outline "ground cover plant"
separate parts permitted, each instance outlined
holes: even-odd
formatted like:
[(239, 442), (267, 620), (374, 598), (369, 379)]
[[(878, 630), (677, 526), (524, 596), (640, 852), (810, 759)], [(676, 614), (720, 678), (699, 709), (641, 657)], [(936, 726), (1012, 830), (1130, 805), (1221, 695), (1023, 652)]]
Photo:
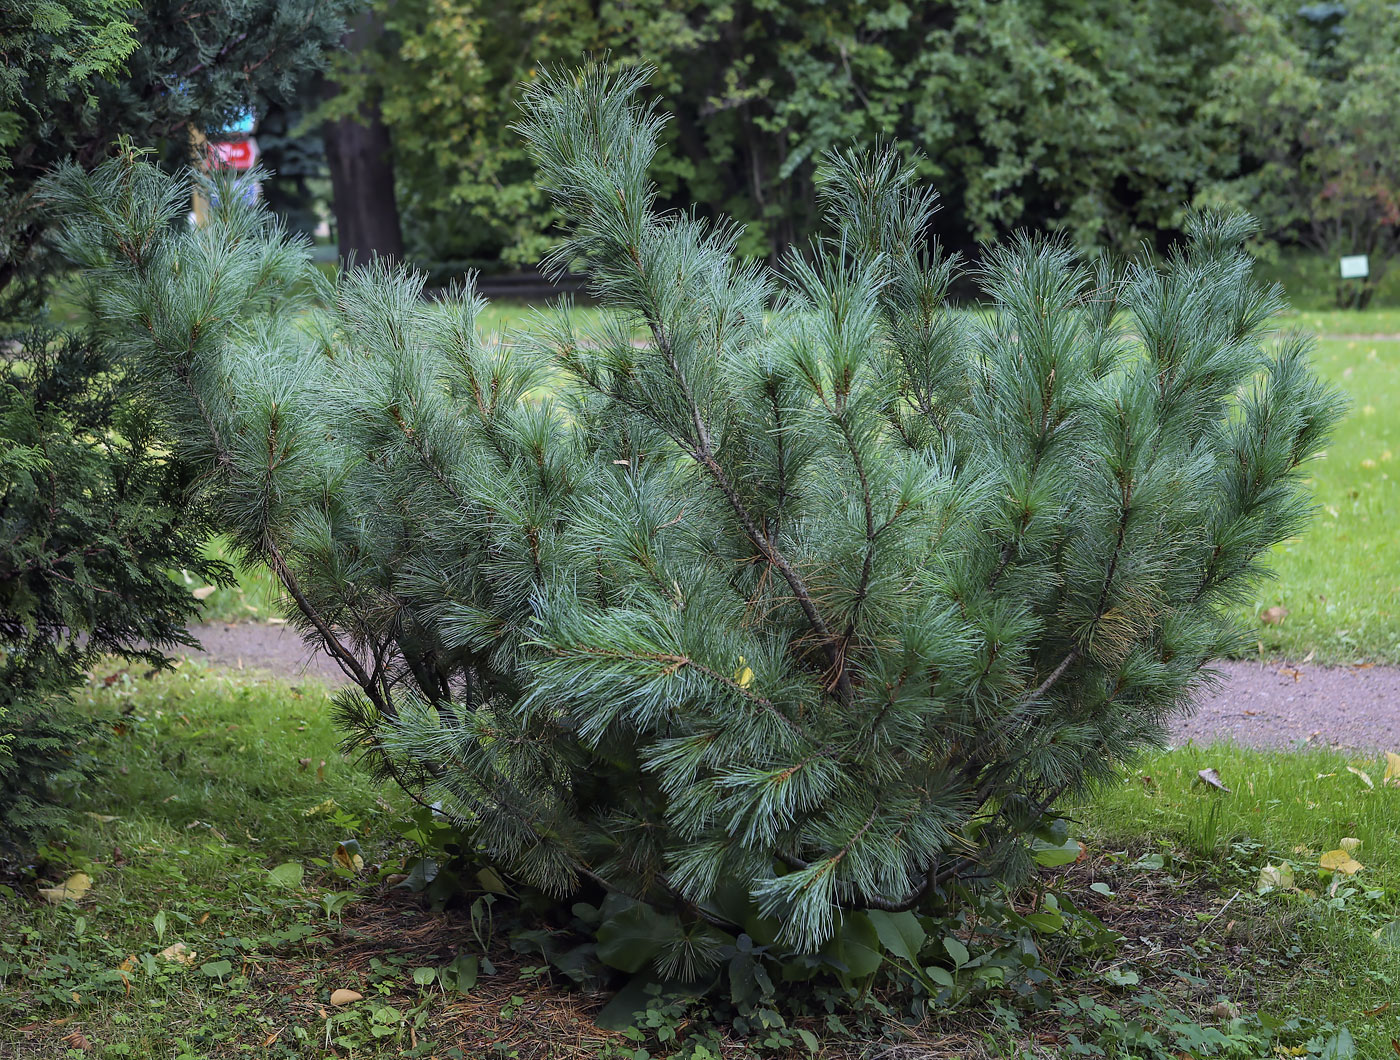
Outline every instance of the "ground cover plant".
[[(923, 969), (917, 953), (938, 943), (915, 914), (977, 907), (981, 880), (1014, 886), (1040, 860), (1074, 853), (1052, 804), (1151, 740), (1235, 634), (1221, 607), (1239, 599), (1268, 548), (1302, 528), (1301, 466), (1322, 443), (1341, 405), (1309, 371), (1305, 338), (1261, 341), (1280, 294), (1252, 281), (1245, 218), (1201, 215), (1190, 245), (1160, 264), (1087, 267), (1059, 244), (1023, 239), (991, 253), (984, 278), (995, 308), (972, 320), (948, 311), (944, 296), (955, 266), (923, 241), (934, 201), (889, 154), (832, 156), (824, 183), (834, 234), (774, 275), (734, 257), (734, 231), (654, 212), (647, 172), (661, 124), (636, 98), (641, 78), (593, 69), (540, 82), (521, 127), (570, 233), (554, 264), (584, 263), (618, 325), (581, 337), (566, 316), (542, 331), (534, 354), (481, 344), (470, 294), (426, 307), (416, 279), (376, 264), (329, 283), (238, 187), (218, 186), (213, 219), (198, 230), (171, 226), (189, 189), (127, 153), (90, 175), (68, 168), (45, 191), (65, 212), (64, 248), (85, 269), (88, 313), (164, 405), (179, 451), (207, 468), (207, 503), (241, 555), (265, 559), (296, 606), (295, 616), (355, 681), (337, 705), (351, 743), (422, 802), (439, 805), (501, 874), (552, 895), (597, 894), (599, 954), (620, 970), (696, 982), (748, 938), (856, 981), (876, 971), (881, 949), (908, 948), (911, 974), (935, 998), (960, 989)], [(551, 400), (534, 393), (546, 363), (567, 380)], [(1029, 920), (1002, 941), (1033, 954)]]
[[(816, 1056), (851, 1058), (899, 1046), (905, 1056), (989, 1058), (1079, 1055), (1382, 1056), (1400, 1027), (1391, 999), (1400, 953), (1388, 940), (1400, 906), (1399, 788), (1386, 782), (1387, 761), (1325, 753), (1282, 754), (1191, 748), (1151, 756), (1070, 809), (1087, 853), (1077, 865), (1041, 870), (1033, 887), (1071, 893), (1120, 939), (1054, 967), (1056, 1000), (1042, 1012), (1018, 1002), (1011, 988), (992, 989), (923, 1021), (843, 1004), (844, 1034), (819, 1010), (744, 1035), (704, 1022), (701, 1003), (656, 1004), (636, 1032), (599, 1030), (594, 1023), (611, 995), (578, 988), (540, 951), (561, 929), (511, 912), (503, 895), (485, 920), (471, 916), (471, 901), (436, 912), (425, 896), (394, 885), (422, 850), (406, 820), (412, 807), (393, 784), (378, 784), (340, 753), (325, 689), (208, 669), (192, 662), (150, 679), (115, 664), (99, 666), (75, 702), (106, 735), (89, 749), (103, 764), (100, 781), (83, 790), (72, 824), (51, 837), (28, 875), (0, 886), (0, 1055), (37, 1060), (83, 1056), (233, 1057), (432, 1056), (585, 1058), (722, 1054), (733, 1058), (810, 1055), (801, 1030), (817, 1039)], [(1322, 869), (1322, 857), (1356, 837), (1354, 874)], [(50, 903), (36, 888), (60, 885), (78, 872), (90, 877), (90, 889)], [(1134, 1024), (1164, 1041), (1165, 1055), (1131, 1042)], [(1196, 782), (1199, 768), (1217, 768), (1230, 794)], [(343, 988), (363, 996), (338, 1007), (330, 996)]]

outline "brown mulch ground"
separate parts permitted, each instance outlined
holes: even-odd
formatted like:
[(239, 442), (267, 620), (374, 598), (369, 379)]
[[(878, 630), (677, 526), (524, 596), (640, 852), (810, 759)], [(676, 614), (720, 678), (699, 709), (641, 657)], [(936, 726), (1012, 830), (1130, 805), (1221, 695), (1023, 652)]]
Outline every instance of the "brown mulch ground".
[[(1203, 696), (1194, 714), (1175, 723), (1174, 734), (1178, 741), (1204, 743), (1227, 739), (1251, 747), (1284, 748), (1303, 745), (1390, 750), (1400, 748), (1400, 666), (1331, 667), (1275, 661), (1223, 661), (1217, 664), (1223, 679)], [(209, 661), (234, 668), (264, 670), (283, 677), (314, 677), (339, 686), (346, 678), (326, 654), (309, 650), (291, 627), (251, 622), (202, 626), (194, 630)]]
[[(1043, 881), (1069, 893), (1123, 939), (1109, 960), (1114, 967), (1137, 969), (1144, 982), (1184, 1012), (1209, 1024), (1221, 996), (1242, 1010), (1268, 1003), (1250, 969), (1262, 941), (1260, 931), (1289, 930), (1251, 915), (1248, 902), (1197, 879), (1133, 867), (1121, 858), (1088, 858)], [(490, 949), (495, 975), (482, 975), (472, 992), (437, 1001), (421, 1037), (437, 1050), (459, 1047), (470, 1057), (510, 1057), (514, 1060), (595, 1060), (609, 1043), (617, 1050), (636, 1048), (623, 1034), (598, 1029), (592, 1021), (611, 992), (579, 990), (562, 977), (521, 975), (523, 970), (543, 962), (512, 952), (498, 933)], [(448, 963), (464, 944), (471, 953), (478, 947), (464, 911), (428, 912), (415, 896), (392, 890), (357, 904), (345, 918), (335, 943), (321, 958), (344, 969), (346, 984), (372, 993), (358, 978), (367, 978), (370, 962), (402, 957), (410, 966)], [(822, 1056), (830, 1060), (982, 1060), (990, 1057), (986, 1036), (991, 1016), (976, 1005), (916, 1027), (891, 1020), (883, 1041), (835, 1042), (818, 1019), (800, 1020), (824, 1041)], [(315, 1034), (325, 1024), (327, 1008), (295, 955), (264, 965), (259, 975), (260, 992), (303, 993), (289, 1014)], [(1036, 1056), (1057, 1057), (1068, 1042), (1064, 1019), (1053, 1012), (1023, 1014), (1022, 1039)], [(1124, 993), (1063, 967), (1064, 988), (1075, 996), (1090, 994), (1111, 1005), (1123, 1001)], [(408, 986), (380, 1000), (409, 1010), (417, 997)], [(742, 1040), (724, 1041), (722, 1055), (746, 1055)], [(1089, 885), (1102, 879), (1114, 889), (1110, 899), (1089, 890)], [(1216, 960), (1203, 967), (1196, 953), (1213, 948)], [(792, 1056), (807, 1056), (801, 1047)]]

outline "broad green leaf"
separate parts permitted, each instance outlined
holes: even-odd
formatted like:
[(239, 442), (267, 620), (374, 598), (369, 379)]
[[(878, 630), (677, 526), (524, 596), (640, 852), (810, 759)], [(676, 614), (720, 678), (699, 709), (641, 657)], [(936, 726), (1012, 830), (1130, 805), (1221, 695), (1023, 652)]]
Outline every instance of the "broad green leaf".
[(887, 951), (906, 960), (914, 967), (918, 967), (918, 956), (928, 937), (915, 914), (909, 911), (894, 913), (872, 910), (866, 913), (877, 932), (880, 941)]
[(1058, 867), (1075, 862), (1080, 857), (1081, 847), (1077, 840), (1070, 838), (1059, 844), (1052, 844), (1040, 839), (1033, 840), (1032, 844), (1033, 858), (1036, 863), (1045, 867)]
[(925, 972), (930, 979), (942, 986), (948, 988), (952, 988), (956, 985), (953, 975), (945, 968), (938, 966), (925, 967)]
[(395, 885), (395, 889), (403, 889), (416, 893), (420, 893), (428, 888), (439, 875), (439, 866), (434, 859), (426, 857), (419, 857), (414, 859), (410, 868), (404, 879)]
[(418, 967), (413, 970), (412, 976), (415, 983), (420, 986), (430, 986), (437, 978), (437, 969), (432, 967)]
[(860, 912), (845, 915), (832, 939), (822, 950), (845, 966), (847, 975), (853, 980), (863, 979), (873, 974), (884, 961), (884, 952), (879, 935), (868, 914)]
[(204, 963), (200, 969), (203, 974), (211, 978), (221, 978), (231, 972), (232, 968), (231, 962), (225, 959)]
[(304, 875), (304, 868), (299, 862), (286, 862), (275, 867), (268, 872), (268, 885), (283, 889), (294, 889), (301, 885)]
[(511, 895), (510, 891), (501, 877), (493, 868), (485, 867), (477, 872), (477, 881), (485, 891), (500, 895)]
[(462, 954), (443, 969), (444, 985), (466, 994), (475, 987), (479, 976), (480, 962), (478, 956), (471, 954)]
[(614, 910), (604, 918), (597, 931), (597, 954), (599, 959), (610, 966), (629, 973), (637, 972), (667, 946), (679, 940), (683, 932), (677, 917), (661, 914), (646, 904), (628, 899), (613, 903), (611, 895), (608, 903)]
[(1129, 987), (1138, 985), (1140, 979), (1137, 973), (1128, 969), (1110, 968), (1104, 974), (1104, 980), (1116, 986)]
[(645, 1012), (652, 998), (667, 996), (694, 998), (704, 995), (714, 984), (714, 980), (697, 983), (689, 983), (672, 980), (658, 980), (644, 973), (633, 977), (596, 1016), (594, 1022), (600, 1029), (624, 1031), (636, 1025), (636, 1014)]
[(1377, 943), (1386, 948), (1400, 950), (1400, 920), (1395, 920), (1387, 923), (1373, 933)]
[(950, 936), (944, 938), (943, 943), (944, 948), (948, 955), (953, 961), (956, 968), (962, 968), (970, 959), (970, 954), (965, 944), (955, 937)]
[(1043, 911), (1035, 913), (1027, 914), (1024, 918), (1029, 925), (1035, 930), (1042, 933), (1051, 934), (1061, 931), (1065, 925), (1061, 913), (1050, 911)]
[(598, 1013), (593, 1022), (603, 1030), (624, 1031), (634, 1027), (639, 1013), (644, 1013), (653, 994), (646, 989), (654, 983), (650, 976), (640, 975), (633, 977)]
[(1320, 1060), (1352, 1060), (1357, 1054), (1354, 1040), (1348, 1028), (1344, 1026), (1326, 1042), (1320, 1055)]

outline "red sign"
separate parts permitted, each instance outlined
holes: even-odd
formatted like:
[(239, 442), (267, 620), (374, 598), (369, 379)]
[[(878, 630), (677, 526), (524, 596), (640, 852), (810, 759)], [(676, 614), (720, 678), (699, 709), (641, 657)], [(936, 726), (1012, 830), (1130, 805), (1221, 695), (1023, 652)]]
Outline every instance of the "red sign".
[(209, 144), (211, 165), (228, 167), (240, 172), (252, 168), (259, 154), (256, 140), (251, 137), (241, 140), (214, 142)]

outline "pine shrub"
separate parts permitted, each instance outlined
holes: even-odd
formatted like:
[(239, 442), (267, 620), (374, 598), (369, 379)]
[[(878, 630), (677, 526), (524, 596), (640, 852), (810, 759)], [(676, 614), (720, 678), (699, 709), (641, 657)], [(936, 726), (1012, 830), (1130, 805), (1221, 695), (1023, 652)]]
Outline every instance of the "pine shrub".
[(429, 302), (414, 274), (373, 263), (324, 280), (306, 254), (234, 185), (213, 189), (219, 207), (203, 229), (180, 225), (187, 188), (127, 154), (89, 175), (66, 169), (46, 189), (65, 216), (64, 247), (87, 273), (86, 304), (96, 324), (146, 382), (183, 454), (204, 464), (207, 507), (249, 560), (265, 560), (283, 581), (296, 621), (354, 680), (337, 702), (349, 746), (470, 831), (484, 856), (516, 879), (562, 896), (586, 885), (627, 897), (666, 975), (702, 968), (739, 925), (772, 924), (791, 951), (812, 952), (859, 912), (930, 909), (978, 881), (1015, 882), (1031, 868), (1031, 839), (1059, 799), (1155, 741), (1238, 638), (1223, 609), (1248, 591), (1272, 545), (1299, 532), (1308, 513), (1299, 468), (1323, 444), (1340, 402), (1309, 370), (1307, 338), (1271, 330), (1282, 293), (1256, 283), (1241, 245), (1254, 229), (1245, 217), (1204, 214), (1191, 220), (1189, 244), (1160, 261), (1084, 263), (1059, 242), (1027, 236), (988, 250), (977, 273), (990, 301), (983, 314), (954, 311), (944, 296), (959, 267), (928, 237), (935, 201), (887, 151), (828, 158), (821, 187), (832, 233), (771, 269), (737, 257), (735, 227), (657, 210), (648, 174), (662, 118), (639, 98), (643, 76), (595, 69), (543, 78), (530, 91), (521, 128), (568, 234), (550, 264), (585, 270), (609, 317), (590, 331), (559, 310), (514, 343), (483, 342), (474, 324), (482, 303), (469, 289)]

